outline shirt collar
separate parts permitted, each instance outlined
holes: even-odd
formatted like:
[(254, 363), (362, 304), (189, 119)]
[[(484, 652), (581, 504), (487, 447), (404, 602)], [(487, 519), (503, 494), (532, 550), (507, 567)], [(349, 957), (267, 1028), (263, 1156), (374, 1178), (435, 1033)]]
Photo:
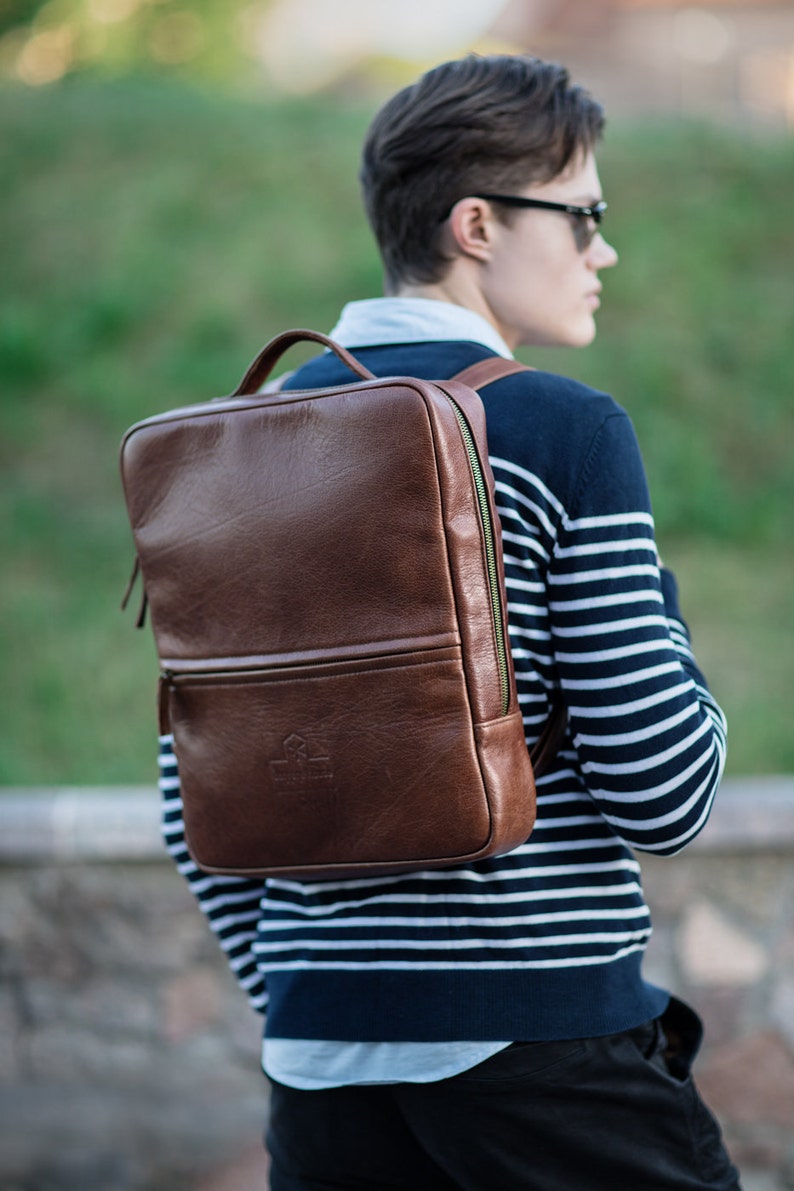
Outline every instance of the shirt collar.
[(345, 347), (379, 346), (402, 343), (459, 340), (475, 342), (508, 359), (513, 359), (511, 351), (494, 327), (483, 317), (470, 309), (438, 300), (412, 297), (385, 297), (357, 301), (346, 304), (336, 325), (330, 332), (330, 337)]

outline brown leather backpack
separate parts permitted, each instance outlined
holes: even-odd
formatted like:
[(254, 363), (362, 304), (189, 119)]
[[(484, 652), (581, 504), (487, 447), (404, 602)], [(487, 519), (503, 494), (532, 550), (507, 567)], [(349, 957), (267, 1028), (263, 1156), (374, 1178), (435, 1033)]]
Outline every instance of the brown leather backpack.
[[(290, 330), (264, 347), (232, 397), (157, 415), (130, 428), (121, 444), (122, 479), (161, 667), (161, 730), (174, 732), (189, 852), (209, 872), (322, 879), (453, 866), (510, 850), (528, 838), (536, 816), (533, 767), (526, 747), (507, 637), (500, 531), (486, 446), (484, 411), (474, 389), (523, 366), (491, 357), (449, 381), (373, 377), (350, 353), (316, 332)], [(307, 391), (259, 391), (275, 363), (291, 344), (308, 338), (331, 348), (359, 378), (344, 386)], [(556, 716), (541, 741), (553, 753), (563, 721)]]

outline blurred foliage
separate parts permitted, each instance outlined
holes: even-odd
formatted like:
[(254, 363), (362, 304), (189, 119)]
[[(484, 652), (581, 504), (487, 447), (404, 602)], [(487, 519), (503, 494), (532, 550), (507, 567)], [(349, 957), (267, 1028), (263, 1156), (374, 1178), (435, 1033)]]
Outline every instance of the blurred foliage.
[(29, 26), (40, 9), (44, 6), (45, 0), (0, 0), (0, 37), (12, 29)]
[[(100, 83), (74, 77), (46, 89), (6, 88), (0, 97), (0, 215), (8, 242), (0, 285), (0, 543), (5, 568), (0, 603), (2, 689), (0, 783), (150, 780), (154, 776), (154, 653), (149, 632), (138, 634), (117, 612), (133, 553), (117, 473), (117, 445), (127, 425), (156, 411), (229, 392), (263, 340), (290, 325), (330, 328), (344, 299), (377, 295), (381, 274), (356, 193), (357, 150), (370, 113), (326, 102), (240, 102), (164, 81)], [(616, 128), (601, 156), (611, 236), (622, 256), (622, 266), (606, 275), (598, 343), (586, 352), (534, 352), (532, 363), (570, 373), (614, 393), (635, 420), (648, 467), (663, 553), (679, 575), (698, 654), (732, 720), (731, 767), (734, 772), (794, 770), (794, 751), (786, 710), (791, 702), (791, 557), (787, 518), (792, 503), (791, 197), (794, 172), (790, 141), (754, 141), (703, 128)]]
[(184, 74), (192, 79), (216, 82), (260, 75), (255, 62), (269, 0), (43, 0), (0, 0), (0, 74), (36, 85), (52, 82), (74, 71), (95, 71), (110, 76), (142, 71)]

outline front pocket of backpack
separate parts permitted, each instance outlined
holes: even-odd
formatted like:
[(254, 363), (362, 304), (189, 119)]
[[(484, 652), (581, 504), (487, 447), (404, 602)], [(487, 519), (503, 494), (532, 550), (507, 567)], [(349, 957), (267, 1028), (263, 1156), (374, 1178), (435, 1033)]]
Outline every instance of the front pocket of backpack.
[(188, 845), (198, 865), (209, 870), (245, 873), (307, 873), (332, 866), (396, 866), (449, 863), (480, 850), (490, 839), (491, 819), (479, 766), (459, 648), (445, 647), (356, 659), (267, 668), (170, 673), (167, 679), (168, 708), (181, 780)]

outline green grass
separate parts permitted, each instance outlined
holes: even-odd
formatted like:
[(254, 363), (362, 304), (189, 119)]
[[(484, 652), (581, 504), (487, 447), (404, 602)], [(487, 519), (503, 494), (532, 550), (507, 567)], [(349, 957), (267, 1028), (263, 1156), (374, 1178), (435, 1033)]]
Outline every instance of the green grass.
[[(0, 287), (0, 545), (4, 564), (0, 604), (0, 783), (143, 781), (153, 776), (155, 658), (149, 632), (137, 633), (117, 609), (133, 556), (117, 472), (118, 441), (127, 425), (156, 411), (229, 392), (262, 341), (291, 324), (329, 328), (343, 300), (379, 293), (379, 267), (359, 207), (356, 180), (358, 147), (369, 112), (335, 103), (252, 103), (152, 82), (101, 85), (74, 78), (58, 87), (0, 93), (0, 217), (6, 241)], [(791, 703), (790, 560), (791, 459), (794, 364), (791, 329), (792, 230), (789, 209), (794, 173), (791, 141), (756, 140), (698, 128), (663, 126), (645, 130), (617, 129), (604, 146), (601, 171), (610, 204), (608, 228), (623, 263), (606, 277), (598, 343), (586, 352), (533, 352), (532, 363), (568, 372), (613, 393), (635, 420), (646, 459), (663, 555), (678, 572), (699, 658), (731, 717), (731, 770), (764, 772), (794, 769), (787, 705)]]

